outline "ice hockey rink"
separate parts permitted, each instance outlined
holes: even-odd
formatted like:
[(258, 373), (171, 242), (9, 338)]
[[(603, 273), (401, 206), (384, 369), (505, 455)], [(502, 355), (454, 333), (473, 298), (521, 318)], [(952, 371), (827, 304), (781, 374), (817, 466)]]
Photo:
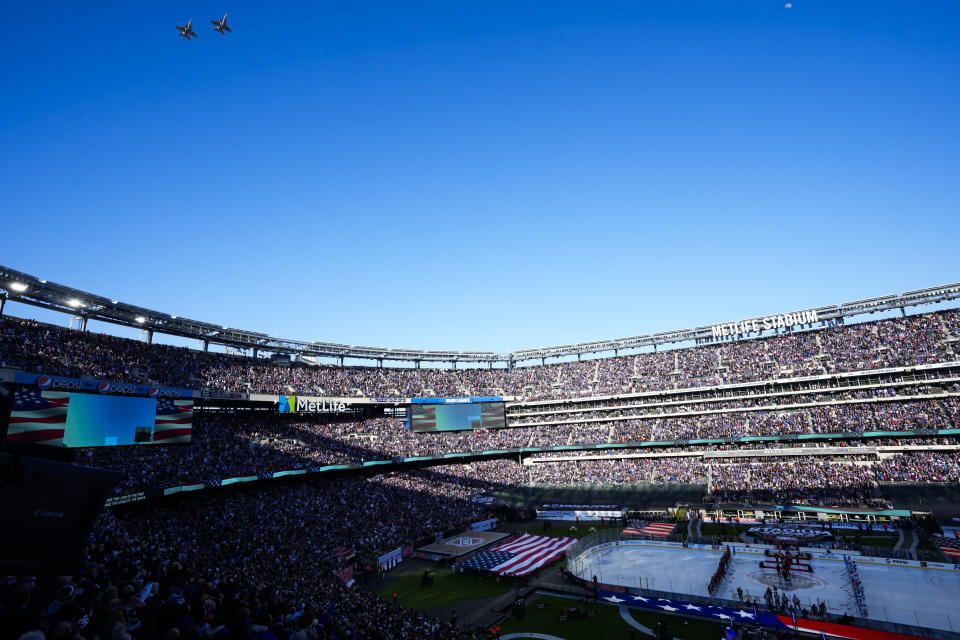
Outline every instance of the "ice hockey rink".
[[(657, 543), (626, 542), (619, 545), (587, 550), (570, 563), (569, 570), (588, 581), (595, 575), (601, 584), (641, 587), (684, 594), (708, 596), (707, 586), (718, 565), (723, 550), (662, 546)], [(960, 632), (960, 571), (856, 562), (863, 587), (868, 616), (872, 618)], [(715, 597), (738, 600), (737, 587), (742, 587), (745, 596), (763, 601), (763, 595), (768, 587), (784, 591), (791, 600), (795, 594), (804, 607), (822, 600), (831, 612), (858, 615), (847, 571), (842, 560), (815, 559), (808, 561), (814, 572), (793, 572), (791, 582), (780, 581), (775, 570), (759, 567), (760, 561), (765, 557), (762, 549), (740, 547), (731, 559), (727, 575)]]

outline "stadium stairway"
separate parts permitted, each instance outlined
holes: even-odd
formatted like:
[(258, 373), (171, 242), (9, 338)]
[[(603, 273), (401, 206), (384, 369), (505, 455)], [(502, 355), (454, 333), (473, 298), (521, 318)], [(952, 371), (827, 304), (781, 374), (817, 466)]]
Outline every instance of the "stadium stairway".
[(908, 553), (910, 558), (916, 559), (916, 549), (919, 542), (919, 538), (914, 530), (910, 529), (901, 528), (899, 532), (899, 537), (898, 541), (894, 547), (894, 551), (903, 551)]

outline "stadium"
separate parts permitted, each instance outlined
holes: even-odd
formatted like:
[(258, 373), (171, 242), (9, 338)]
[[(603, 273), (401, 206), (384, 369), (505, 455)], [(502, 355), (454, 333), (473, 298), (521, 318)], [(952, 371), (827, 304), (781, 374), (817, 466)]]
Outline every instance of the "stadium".
[(948, 1), (528, 2), (61, 2), (2, 2), (0, 138), (0, 640), (960, 640), (960, 126), (960, 3)]
[[(5, 466), (22, 471), (4, 490), (29, 494), (24, 509), (64, 510), (60, 518), (5, 532), (10, 590), (37, 575), (74, 571), (83, 548), (86, 567), (42, 591), (45, 617), (93, 616), (90, 585), (108, 582), (126, 615), (154, 628), (193, 610), (213, 628), (253, 606), (262, 612), (254, 624), (295, 634), (300, 628), (400, 629), (390, 637), (460, 638), (499, 635), (514, 619), (541, 616), (551, 628), (577, 630), (578, 619), (616, 610), (650, 632), (692, 622), (657, 618), (654, 613), (689, 613), (694, 625), (736, 620), (748, 626), (863, 638), (947, 637), (960, 627), (953, 605), (960, 590), (960, 359), (960, 283), (693, 329), (509, 353), (421, 351), (298, 341), (176, 317), (0, 267), (2, 298), (74, 317), (71, 329), (2, 315), (0, 337), (6, 442), (16, 450)], [(89, 320), (136, 328), (141, 340), (88, 332)], [(196, 349), (153, 344), (158, 333), (196, 339)], [(891, 583), (909, 584), (911, 596), (890, 595)]]

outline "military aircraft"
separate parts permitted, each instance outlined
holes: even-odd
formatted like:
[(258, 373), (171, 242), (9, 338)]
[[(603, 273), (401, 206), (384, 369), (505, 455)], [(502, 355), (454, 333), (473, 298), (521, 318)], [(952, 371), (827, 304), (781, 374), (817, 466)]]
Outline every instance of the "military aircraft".
[(226, 31), (232, 33), (232, 30), (226, 25), (227, 17), (226, 12), (223, 17), (220, 21), (211, 20), (210, 22), (214, 25), (214, 30), (222, 34)]
[(189, 41), (191, 37), (197, 37), (197, 35), (192, 29), (192, 20), (191, 18), (185, 26), (175, 26), (181, 32), (177, 35), (185, 38)]

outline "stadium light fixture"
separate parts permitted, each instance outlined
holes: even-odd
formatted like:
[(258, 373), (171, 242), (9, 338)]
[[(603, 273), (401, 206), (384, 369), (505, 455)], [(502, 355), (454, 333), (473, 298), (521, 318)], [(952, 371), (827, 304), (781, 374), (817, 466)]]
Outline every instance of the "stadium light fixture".
[(10, 289), (16, 292), (21, 293), (28, 289), (28, 285), (18, 282), (14, 282), (10, 284)]
[(136, 322), (140, 324), (142, 324), (146, 322), (146, 318), (143, 316), (137, 316), (135, 319)]
[(78, 308), (84, 305), (83, 304), (80, 300), (79, 300), (75, 298), (71, 298), (66, 301), (67, 305), (74, 308)]

